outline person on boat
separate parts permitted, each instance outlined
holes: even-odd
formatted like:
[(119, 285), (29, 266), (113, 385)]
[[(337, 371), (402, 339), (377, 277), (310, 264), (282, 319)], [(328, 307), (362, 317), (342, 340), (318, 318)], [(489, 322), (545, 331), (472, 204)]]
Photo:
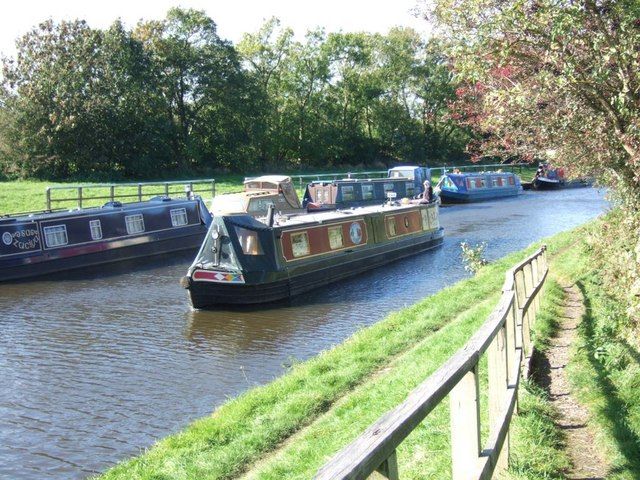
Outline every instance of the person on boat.
[(424, 202), (422, 203), (431, 203), (433, 200), (433, 188), (429, 179), (426, 179), (423, 185), (423, 193), (422, 197)]

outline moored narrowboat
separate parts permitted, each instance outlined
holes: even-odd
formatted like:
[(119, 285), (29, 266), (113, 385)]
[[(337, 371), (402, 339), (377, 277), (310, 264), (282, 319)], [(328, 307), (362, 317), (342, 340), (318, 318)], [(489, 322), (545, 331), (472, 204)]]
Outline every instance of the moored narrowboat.
[(437, 204), (389, 204), (292, 216), (273, 216), (273, 209), (268, 217), (259, 219), (248, 215), (232, 215), (215, 217), (200, 251), (181, 284), (189, 290), (192, 305), (196, 308), (205, 308), (223, 304), (252, 304), (282, 300), (404, 257), (436, 247), (443, 242), (443, 230), (439, 223)]
[(95, 265), (171, 252), (198, 248), (211, 222), (212, 217), (200, 197), (190, 195), (186, 198), (176, 199), (165, 197), (157, 197), (147, 201), (128, 203), (112, 201), (100, 207), (0, 217), (0, 281), (14, 280)]
[(423, 193), (425, 181), (430, 181), (431, 176), (429, 168), (414, 166), (403, 166), (389, 169), (387, 178), (359, 179), (351, 178), (329, 181), (315, 181), (307, 185), (303, 199), (302, 206), (309, 211), (329, 210), (339, 208), (370, 205), (384, 202), (390, 192), (396, 193), (397, 198), (413, 198)]
[(445, 172), (436, 186), (435, 190), (439, 195), (443, 203), (464, 203), (475, 202), (518, 195), (522, 189), (519, 177), (513, 173), (509, 172), (481, 172), (467, 173), (461, 172), (451, 173)]

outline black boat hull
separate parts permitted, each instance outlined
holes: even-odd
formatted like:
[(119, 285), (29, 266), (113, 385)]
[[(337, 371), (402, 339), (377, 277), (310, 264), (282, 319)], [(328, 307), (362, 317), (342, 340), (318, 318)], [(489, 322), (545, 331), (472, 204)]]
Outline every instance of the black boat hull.
[(235, 284), (195, 281), (191, 281), (188, 287), (193, 308), (199, 309), (222, 305), (256, 304), (280, 301), (356, 275), (391, 262), (435, 248), (443, 243), (444, 230), (440, 228), (426, 235), (408, 238), (397, 242), (378, 245), (370, 249), (325, 261), (306, 265), (304, 269), (281, 273), (279, 278), (277, 274), (269, 282), (255, 284)]
[(190, 232), (183, 231), (176, 235), (155, 235), (151, 238), (139, 237), (117, 248), (110, 244), (103, 250), (98, 250), (87, 248), (85, 252), (76, 250), (76, 255), (66, 257), (62, 256), (56, 257), (37, 257), (37, 262), (26, 265), (22, 263), (11, 266), (5, 266), (2, 270), (2, 281), (10, 281), (43, 276), (59, 272), (75, 270), (112, 263), (188, 250), (196, 250), (200, 245), (206, 233), (206, 225), (191, 228)]

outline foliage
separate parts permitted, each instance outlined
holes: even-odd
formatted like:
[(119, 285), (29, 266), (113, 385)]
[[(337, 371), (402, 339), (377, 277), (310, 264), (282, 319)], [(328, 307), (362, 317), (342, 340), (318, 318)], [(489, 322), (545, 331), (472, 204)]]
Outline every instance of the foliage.
[(640, 318), (640, 297), (621, 292), (640, 292), (640, 251), (633, 253), (640, 230), (640, 116), (640, 58), (637, 53), (640, 46), (640, 4), (633, 0), (527, 0), (512, 2), (497, 0), (433, 0), (426, 12), (436, 23), (439, 36), (445, 43), (459, 82), (458, 119), (478, 131), (479, 141), (473, 146), (479, 155), (518, 156), (531, 159), (549, 160), (576, 176), (595, 176), (601, 182), (609, 186), (623, 210), (625, 221), (610, 227), (602, 244), (605, 251), (607, 241), (623, 238), (628, 242), (621, 251), (613, 255), (606, 269), (625, 280), (617, 282), (621, 291), (620, 299)]
[(218, 36), (215, 22), (201, 11), (174, 8), (160, 21), (141, 21), (130, 31), (117, 21), (107, 30), (92, 29), (83, 21), (45, 21), (16, 41), (17, 57), (4, 59), (0, 92), (0, 172), (13, 177), (110, 179), (181, 175), (220, 171), (244, 172), (254, 170), (377, 165), (397, 161), (416, 162), (460, 156), (468, 135), (449, 115), (449, 105), (456, 92), (438, 44), (424, 42), (413, 29), (393, 28), (388, 34), (308, 32), (303, 40), (295, 40), (292, 30), (281, 27), (277, 19), (268, 20), (258, 32), (246, 35), (236, 47)]
[(469, 245), (467, 242), (461, 242), (460, 247), (465, 270), (474, 275), (484, 266), (488, 264), (488, 261), (483, 256), (487, 246), (486, 242), (483, 242), (474, 246)]

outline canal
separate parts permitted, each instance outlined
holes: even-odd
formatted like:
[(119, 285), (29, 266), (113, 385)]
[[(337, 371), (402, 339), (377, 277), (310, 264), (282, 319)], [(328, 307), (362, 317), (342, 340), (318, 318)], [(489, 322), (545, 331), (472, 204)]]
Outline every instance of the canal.
[(135, 264), (37, 281), (0, 285), (0, 479), (83, 478), (101, 471), (120, 460), (139, 453), (156, 440), (180, 429), (192, 420), (210, 413), (215, 407), (251, 387), (265, 383), (282, 374), (288, 366), (343, 341), (356, 330), (382, 319), (388, 312), (413, 303), (466, 276), (460, 257), (460, 242), (487, 242), (486, 256), (492, 260), (522, 248), (543, 237), (577, 226), (605, 211), (608, 205), (602, 193), (589, 188), (550, 192), (526, 192), (517, 198), (441, 209), (441, 224), (446, 228), (443, 247), (318, 290), (279, 305), (249, 310), (192, 311), (177, 279), (184, 274), (193, 254), (149, 260)]

